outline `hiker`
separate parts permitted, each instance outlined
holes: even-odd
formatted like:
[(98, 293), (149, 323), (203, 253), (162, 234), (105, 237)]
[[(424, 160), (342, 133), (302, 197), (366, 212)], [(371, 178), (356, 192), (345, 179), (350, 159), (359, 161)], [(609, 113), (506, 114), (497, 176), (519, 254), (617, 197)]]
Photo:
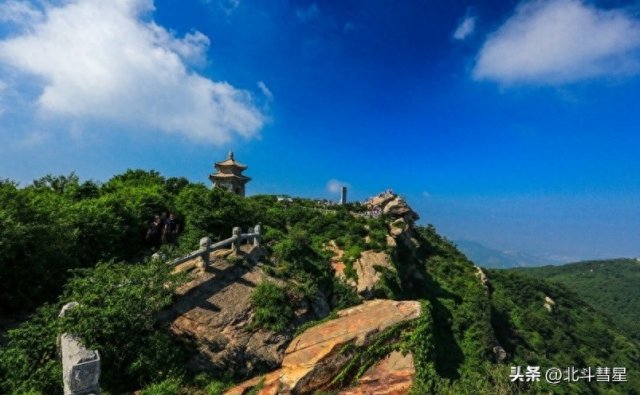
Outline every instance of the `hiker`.
[(164, 241), (170, 243), (175, 243), (179, 230), (179, 226), (173, 213), (170, 213), (168, 218), (165, 223), (164, 232)]
[(165, 211), (161, 213), (160, 220), (161, 241), (163, 244), (167, 242), (166, 238), (167, 236), (166, 228), (168, 219), (168, 216), (166, 211)]
[(160, 216), (156, 215), (154, 219), (149, 226), (146, 236), (146, 239), (150, 246), (159, 249), (162, 242), (162, 233), (163, 233)]

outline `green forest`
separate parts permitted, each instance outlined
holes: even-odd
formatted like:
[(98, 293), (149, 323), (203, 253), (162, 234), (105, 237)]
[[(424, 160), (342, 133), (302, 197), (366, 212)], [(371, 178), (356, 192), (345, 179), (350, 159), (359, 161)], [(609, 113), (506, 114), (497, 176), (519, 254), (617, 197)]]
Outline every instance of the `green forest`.
[(584, 300), (600, 311), (611, 316), (619, 327), (628, 335), (640, 341), (640, 262), (635, 259), (613, 259), (609, 260), (586, 261), (558, 266), (547, 266), (535, 268), (525, 268), (511, 269), (516, 273), (535, 278), (545, 279), (565, 286), (578, 294)]
[[(215, 241), (229, 237), (232, 228), (263, 225), (265, 256), (259, 263), (269, 275), (287, 284), (284, 288), (267, 282), (257, 285), (251, 300), (256, 313), (251, 330), (270, 330), (290, 337), (317, 322), (298, 322), (285, 301), (305, 301), (323, 293), (332, 311), (324, 318), (329, 320), (336, 311), (362, 302), (354, 290), (335, 276), (326, 246), (331, 240), (345, 251), (346, 276), (356, 275), (350, 265), (364, 250), (385, 251), (392, 256), (395, 271), (385, 271), (374, 297), (401, 300), (421, 300), (424, 313), (419, 319), (381, 334), (374, 346), (356, 350), (353, 362), (346, 367), (331, 394), (348, 385), (378, 356), (390, 350), (412, 351), (417, 371), (412, 393), (461, 394), (555, 393), (560, 394), (639, 394), (640, 344), (608, 316), (601, 314), (567, 287), (514, 272), (490, 270), (487, 285), (479, 280), (476, 267), (432, 226), (418, 226), (411, 232), (412, 245), (389, 246), (385, 241), (394, 224), (389, 217), (371, 218), (356, 215), (365, 209), (357, 203), (327, 208), (310, 198), (279, 202), (275, 196), (258, 195), (245, 198), (179, 178), (166, 178), (154, 171), (130, 170), (105, 182), (81, 181), (75, 176), (46, 176), (23, 188), (8, 179), (0, 183), (0, 318), (8, 330), (3, 329), (0, 352), (0, 393), (61, 395), (61, 368), (56, 348), (57, 335), (63, 332), (76, 333), (87, 345), (100, 351), (102, 362), (101, 386), (104, 394), (122, 394), (142, 390), (142, 394), (219, 394), (231, 385), (246, 379), (240, 372), (215, 373), (190, 369), (186, 364), (193, 346), (170, 333), (163, 313), (175, 298), (174, 290), (187, 280), (184, 275), (173, 274), (164, 261), (149, 258), (156, 250), (144, 239), (151, 219), (163, 212), (173, 212), (181, 225), (176, 244), (163, 244), (159, 251), (169, 260), (197, 248), (200, 237), (209, 236)], [(576, 382), (553, 385), (543, 382), (510, 382), (510, 366), (560, 367), (624, 366), (628, 372), (627, 383)], [(80, 302), (80, 307), (58, 319), (61, 306), (70, 301)], [(508, 354), (501, 363), (491, 350), (499, 343)], [(556, 301), (552, 310), (544, 308), (545, 296)]]

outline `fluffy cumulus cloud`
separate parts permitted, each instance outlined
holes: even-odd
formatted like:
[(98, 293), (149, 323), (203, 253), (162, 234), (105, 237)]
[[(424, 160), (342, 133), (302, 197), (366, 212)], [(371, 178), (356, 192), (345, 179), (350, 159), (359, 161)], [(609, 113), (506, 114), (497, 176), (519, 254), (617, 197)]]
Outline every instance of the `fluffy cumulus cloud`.
[[(210, 42), (206, 36), (196, 31), (180, 37), (146, 18), (154, 9), (153, 0), (78, 0), (65, 2), (60, 6), (47, 5), (40, 10), (26, 3), (11, 0), (0, 5), (0, 21), (8, 21), (23, 28), (14, 29), (15, 33), (0, 42), (0, 64), (29, 81), (37, 80), (43, 84), (42, 92), (37, 98), (37, 109), (43, 114), (73, 121), (106, 121), (127, 126), (132, 130), (158, 130), (169, 133), (179, 133), (192, 140), (219, 144), (227, 141), (235, 135), (250, 137), (258, 133), (264, 122), (264, 116), (254, 103), (250, 93), (236, 88), (228, 83), (213, 81), (195, 72), (191, 66), (206, 64), (206, 52)], [(15, 84), (20, 84), (20, 79), (13, 79)]]
[(640, 71), (640, 22), (622, 10), (600, 10), (579, 0), (539, 0), (521, 4), (514, 13), (496, 32), (489, 36), (479, 53), (473, 71), (473, 77), (478, 80), (491, 80), (504, 84), (522, 83), (541, 84), (563, 84), (596, 77), (631, 75)]
[(467, 15), (457, 27), (453, 34), (453, 38), (457, 40), (464, 40), (468, 37), (474, 33), (476, 25), (477, 18), (475, 16)]

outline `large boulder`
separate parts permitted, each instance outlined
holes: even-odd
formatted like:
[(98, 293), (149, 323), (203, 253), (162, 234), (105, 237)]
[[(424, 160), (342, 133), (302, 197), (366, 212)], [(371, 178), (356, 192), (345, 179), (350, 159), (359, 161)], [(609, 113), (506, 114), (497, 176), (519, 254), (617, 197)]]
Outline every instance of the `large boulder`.
[(286, 350), (280, 369), (261, 377), (250, 380), (228, 391), (228, 395), (242, 395), (262, 381), (262, 387), (258, 393), (262, 395), (273, 394), (300, 394), (309, 393), (326, 387), (340, 370), (350, 361), (351, 354), (342, 352), (346, 345), (367, 346), (375, 339), (375, 335), (398, 323), (417, 318), (421, 313), (421, 307), (418, 301), (371, 300), (357, 306), (338, 312), (338, 318), (308, 329), (290, 343)]

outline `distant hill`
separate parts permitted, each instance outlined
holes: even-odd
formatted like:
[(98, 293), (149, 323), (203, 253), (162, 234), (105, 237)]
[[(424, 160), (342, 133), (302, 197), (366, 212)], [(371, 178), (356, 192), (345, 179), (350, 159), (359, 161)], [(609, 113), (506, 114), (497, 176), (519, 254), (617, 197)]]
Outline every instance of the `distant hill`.
[(587, 261), (557, 266), (547, 266), (535, 268), (516, 268), (511, 270), (525, 276), (548, 280), (562, 284), (573, 290), (595, 308), (607, 313), (614, 318), (621, 328), (630, 336), (640, 340), (640, 261), (633, 259), (614, 259), (610, 260)]
[(486, 246), (476, 242), (465, 240), (457, 240), (453, 242), (468, 258), (479, 266), (487, 268), (502, 268), (525, 267), (560, 264), (566, 263), (567, 260), (555, 257), (540, 256), (512, 251), (500, 251)]

